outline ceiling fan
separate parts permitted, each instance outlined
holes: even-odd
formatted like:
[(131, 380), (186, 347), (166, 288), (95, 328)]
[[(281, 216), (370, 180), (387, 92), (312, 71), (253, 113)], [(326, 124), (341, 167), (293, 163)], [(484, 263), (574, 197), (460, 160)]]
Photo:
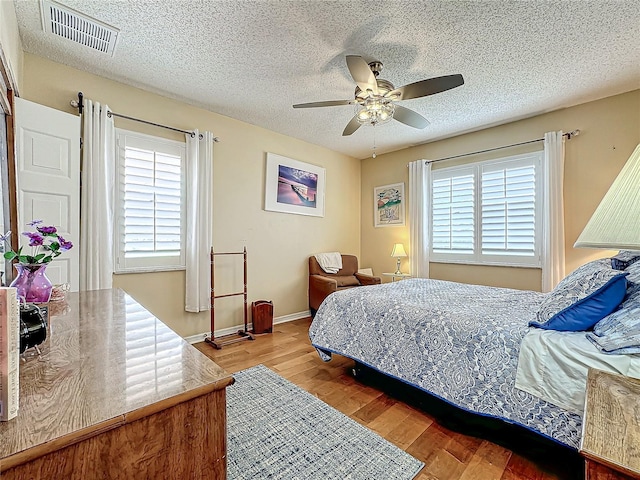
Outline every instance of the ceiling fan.
[(379, 61), (366, 62), (361, 56), (347, 55), (346, 62), (350, 73), (357, 85), (353, 100), (344, 100), (326, 101), (298, 104), (293, 105), (293, 108), (309, 108), (348, 105), (356, 105), (356, 114), (347, 125), (342, 134), (346, 136), (353, 134), (361, 125), (378, 125), (394, 119), (409, 126), (420, 129), (424, 128), (430, 123), (424, 117), (416, 112), (395, 103), (397, 101), (423, 97), (439, 93), (463, 85), (464, 80), (461, 74), (450, 75), (426, 79), (397, 88), (389, 81), (378, 78), (383, 66)]

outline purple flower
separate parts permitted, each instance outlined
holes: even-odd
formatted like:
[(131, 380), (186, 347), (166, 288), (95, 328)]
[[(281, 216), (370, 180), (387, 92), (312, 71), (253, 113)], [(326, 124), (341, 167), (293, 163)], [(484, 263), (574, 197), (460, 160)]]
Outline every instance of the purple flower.
[(48, 235), (55, 234), (57, 231), (56, 227), (52, 226), (46, 226), (44, 227), (37, 227), (37, 229), (41, 234)]
[(26, 236), (30, 239), (29, 246), (39, 246), (43, 244), (43, 238), (40, 234), (31, 232), (23, 232), (23, 235)]
[(70, 241), (66, 241), (63, 237), (59, 236), (58, 237), (60, 248), (61, 250), (66, 251), (70, 250), (73, 246), (72, 242)]
[(10, 247), (10, 232), (5, 233), (4, 235), (0, 234), (0, 247), (4, 241), (9, 245), (9, 251), (4, 251), (4, 259), (11, 260), (17, 259), (21, 264), (45, 264), (49, 263), (64, 252), (70, 250), (73, 246), (72, 242), (66, 240), (59, 235), (56, 226), (38, 226), (43, 223), (42, 220), (33, 220), (29, 224), (35, 231), (22, 232), (22, 235), (29, 238), (28, 247), (32, 247), (30, 253), (23, 253), (25, 245), (19, 246), (18, 251), (14, 250)]

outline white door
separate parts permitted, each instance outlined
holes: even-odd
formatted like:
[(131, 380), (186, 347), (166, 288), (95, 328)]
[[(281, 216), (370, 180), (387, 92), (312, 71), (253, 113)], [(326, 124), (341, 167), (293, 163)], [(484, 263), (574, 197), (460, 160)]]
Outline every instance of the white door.
[[(69, 283), (73, 292), (79, 290), (79, 256), (80, 162), (80, 117), (15, 97), (15, 108), (17, 179), (17, 198), (19, 233), (33, 229), (27, 225), (31, 220), (42, 219), (44, 225), (55, 225), (60, 235), (74, 244), (74, 248), (57, 257), (47, 268), (47, 276), (53, 284)], [(25, 244), (26, 237), (21, 236), (21, 245)]]

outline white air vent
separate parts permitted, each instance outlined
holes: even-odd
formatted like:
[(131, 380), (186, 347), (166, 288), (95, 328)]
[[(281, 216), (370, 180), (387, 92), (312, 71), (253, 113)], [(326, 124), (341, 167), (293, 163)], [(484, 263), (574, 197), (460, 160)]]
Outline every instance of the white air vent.
[(43, 29), (46, 32), (52, 33), (101, 52), (113, 55), (120, 30), (113, 27), (51, 0), (40, 0)]

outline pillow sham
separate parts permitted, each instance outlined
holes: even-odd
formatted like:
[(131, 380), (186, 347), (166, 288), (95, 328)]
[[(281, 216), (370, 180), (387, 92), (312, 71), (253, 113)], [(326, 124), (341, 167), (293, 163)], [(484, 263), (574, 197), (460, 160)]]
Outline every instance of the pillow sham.
[(629, 273), (631, 278), (635, 277), (636, 278), (640, 281), (640, 261), (639, 261), (632, 263), (624, 270)]
[(632, 354), (636, 354), (640, 353), (640, 332), (636, 331), (635, 333), (631, 332), (627, 333), (613, 333), (602, 336), (598, 336), (591, 332), (586, 333), (587, 338), (600, 352), (613, 355)]
[(632, 264), (640, 260), (640, 251), (622, 250), (616, 255), (611, 258), (611, 265), (613, 269), (620, 270), (625, 270)]
[[(595, 324), (593, 331), (594, 335), (600, 337), (610, 334), (640, 330), (640, 290), (637, 289), (637, 284), (633, 284), (634, 292), (626, 298), (619, 308)], [(629, 292), (629, 287), (626, 291)]]
[(624, 302), (628, 300), (640, 290), (640, 261), (639, 261), (628, 266), (625, 270), (626, 273), (628, 273), (627, 280), (627, 293)]
[(544, 299), (537, 313), (537, 320), (529, 321), (529, 326), (551, 330), (566, 331), (581, 331), (590, 329), (599, 321), (616, 309), (625, 297), (627, 284), (625, 276), (629, 273), (613, 269), (601, 261), (595, 260), (580, 267), (563, 279)]

